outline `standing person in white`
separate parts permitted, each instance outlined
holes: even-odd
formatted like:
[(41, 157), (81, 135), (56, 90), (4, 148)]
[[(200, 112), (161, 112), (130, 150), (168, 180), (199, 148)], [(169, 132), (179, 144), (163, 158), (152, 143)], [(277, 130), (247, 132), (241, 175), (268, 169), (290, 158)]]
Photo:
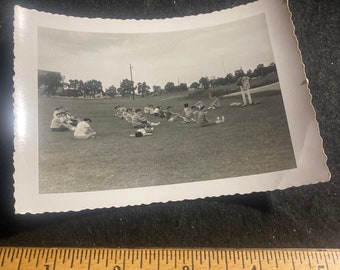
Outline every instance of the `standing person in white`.
[(79, 139), (85, 139), (94, 138), (96, 134), (96, 132), (91, 128), (89, 123), (93, 122), (92, 121), (91, 119), (87, 118), (86, 118), (82, 121), (81, 121), (78, 123), (74, 132), (74, 138)]
[[(250, 78), (248, 76), (244, 76), (239, 79), (238, 83), (240, 86), (241, 93), (243, 102), (243, 104), (242, 106), (250, 105), (253, 104), (253, 103), (250, 92), (250, 81), (249, 83)], [(247, 104), (246, 93), (248, 98), (248, 102)]]

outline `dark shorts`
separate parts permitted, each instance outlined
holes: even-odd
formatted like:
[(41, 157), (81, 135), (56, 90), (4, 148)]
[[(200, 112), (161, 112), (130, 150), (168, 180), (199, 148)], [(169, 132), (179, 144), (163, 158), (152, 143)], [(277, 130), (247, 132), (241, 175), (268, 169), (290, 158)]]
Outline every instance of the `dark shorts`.
[(145, 128), (147, 126), (144, 124), (140, 124), (138, 125), (134, 125), (133, 128), (137, 128), (137, 129), (141, 128)]
[(51, 128), (51, 131), (67, 131), (69, 130), (65, 127), (63, 126), (61, 127), (55, 128)]

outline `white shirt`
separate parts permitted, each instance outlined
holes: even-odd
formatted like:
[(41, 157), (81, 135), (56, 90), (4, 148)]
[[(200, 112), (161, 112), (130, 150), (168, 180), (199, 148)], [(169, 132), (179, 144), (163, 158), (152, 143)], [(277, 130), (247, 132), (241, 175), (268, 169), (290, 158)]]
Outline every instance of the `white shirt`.
[(74, 136), (83, 136), (88, 134), (88, 130), (90, 127), (90, 126), (86, 121), (82, 121), (78, 123), (76, 128), (74, 132)]

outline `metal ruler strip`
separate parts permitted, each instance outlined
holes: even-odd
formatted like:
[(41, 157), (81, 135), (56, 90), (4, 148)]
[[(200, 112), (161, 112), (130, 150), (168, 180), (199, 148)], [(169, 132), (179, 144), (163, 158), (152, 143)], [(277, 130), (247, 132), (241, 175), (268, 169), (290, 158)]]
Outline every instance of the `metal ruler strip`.
[(100, 248), (45, 248), (23, 247), (0, 247), (0, 269), (35, 269), (50, 270), (83, 269), (93, 270), (98, 269), (123, 270), (242, 270), (272, 270), (276, 269), (281, 270), (340, 270), (340, 249), (327, 249), (323, 250), (309, 249), (169, 249), (122, 249)]

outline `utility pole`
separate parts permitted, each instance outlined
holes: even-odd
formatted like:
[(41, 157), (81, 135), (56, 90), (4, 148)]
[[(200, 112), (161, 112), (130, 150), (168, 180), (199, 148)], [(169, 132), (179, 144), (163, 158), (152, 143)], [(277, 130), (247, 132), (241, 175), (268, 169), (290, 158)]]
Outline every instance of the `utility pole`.
[(133, 100), (134, 100), (134, 96), (135, 94), (133, 82), (132, 70), (133, 68), (131, 64), (130, 65), (130, 76), (132, 84), (132, 86), (133, 90), (132, 88), (133, 94), (132, 92), (133, 96)]

